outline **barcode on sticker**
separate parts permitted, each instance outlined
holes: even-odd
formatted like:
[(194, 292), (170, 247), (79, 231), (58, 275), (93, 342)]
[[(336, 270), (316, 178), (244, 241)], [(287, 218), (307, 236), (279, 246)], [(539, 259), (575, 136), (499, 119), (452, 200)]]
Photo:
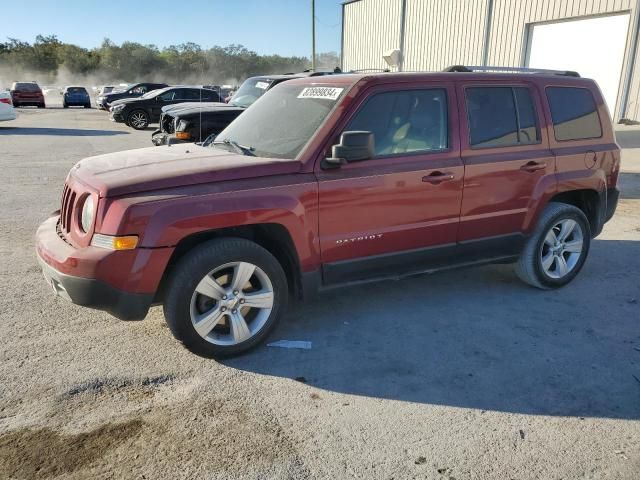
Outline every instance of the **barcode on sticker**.
[(255, 86), (260, 89), (267, 89), (269, 85), (269, 83), (267, 82), (258, 81)]
[(298, 98), (309, 98), (324, 99), (335, 100), (339, 97), (343, 90), (343, 88), (325, 87), (305, 87), (298, 96)]

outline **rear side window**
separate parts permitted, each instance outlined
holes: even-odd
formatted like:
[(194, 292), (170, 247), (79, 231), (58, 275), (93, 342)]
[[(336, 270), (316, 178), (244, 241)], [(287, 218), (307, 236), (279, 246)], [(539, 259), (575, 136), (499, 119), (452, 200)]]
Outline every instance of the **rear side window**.
[(376, 156), (394, 155), (412, 152), (418, 152), (441, 151), (448, 148), (448, 123), (447, 100), (445, 88), (381, 93), (373, 96), (361, 107), (349, 124), (345, 131), (369, 131), (373, 133), (375, 138), (375, 150)]
[(555, 138), (560, 141), (598, 138), (602, 136), (602, 129), (595, 101), (591, 91), (585, 88), (567, 87), (547, 87), (546, 92), (554, 126)]
[(540, 139), (535, 108), (529, 89), (525, 87), (472, 87), (465, 90), (471, 147), (479, 148), (500, 147), (538, 143)]

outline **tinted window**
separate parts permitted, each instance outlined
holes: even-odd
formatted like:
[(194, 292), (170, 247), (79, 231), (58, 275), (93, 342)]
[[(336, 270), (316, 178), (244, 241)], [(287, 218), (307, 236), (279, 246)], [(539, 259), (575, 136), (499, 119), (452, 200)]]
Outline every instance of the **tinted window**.
[(176, 94), (176, 90), (169, 90), (159, 95), (160, 99), (163, 101), (170, 101), (174, 99)]
[(217, 92), (212, 90), (204, 89), (206, 90), (202, 90), (202, 99), (203, 101), (214, 102), (219, 102), (220, 98)]
[(177, 100), (200, 101), (201, 95), (199, 89), (180, 89), (176, 91), (174, 99)]
[(516, 101), (519, 125), (519, 144), (527, 144), (538, 143), (539, 137), (536, 117), (536, 113), (531, 94), (529, 90), (530, 89), (518, 87), (513, 89)]
[(539, 137), (535, 110), (530, 92), (526, 87), (475, 87), (466, 89), (466, 99), (470, 133), (470, 143), (472, 147), (481, 148), (510, 146), (524, 144), (538, 143)]
[(595, 101), (592, 94), (588, 89), (568, 87), (548, 87), (546, 91), (549, 102), (556, 140), (575, 140), (601, 137), (602, 131)]
[(447, 101), (445, 89), (422, 90), (391, 92), (378, 94), (369, 99), (350, 122), (345, 131), (355, 131), (360, 130), (373, 132), (375, 139), (375, 148), (376, 156), (399, 154), (408, 152), (427, 151), (438, 151), (448, 148), (447, 109)]

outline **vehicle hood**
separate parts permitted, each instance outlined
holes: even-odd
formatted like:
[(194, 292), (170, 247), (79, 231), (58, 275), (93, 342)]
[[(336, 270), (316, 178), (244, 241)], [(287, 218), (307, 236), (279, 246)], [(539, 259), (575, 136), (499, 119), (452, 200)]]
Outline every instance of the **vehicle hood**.
[(231, 106), (223, 103), (210, 103), (206, 106), (202, 108), (196, 103), (182, 104), (185, 105), (183, 108), (170, 110), (162, 113), (170, 115), (178, 119), (185, 118), (191, 116), (197, 116), (201, 115), (208, 118), (216, 115), (222, 112), (237, 111), (244, 111), (244, 108)]
[(123, 92), (113, 92), (102, 95), (107, 102), (112, 102), (126, 97), (127, 99), (132, 98), (138, 98), (136, 97), (131, 96), (125, 91), (121, 91)]
[(124, 98), (117, 99), (110, 101), (111, 108), (112, 107), (113, 107), (120, 104), (126, 104), (144, 101), (147, 99), (142, 99), (139, 97), (128, 97)]
[(253, 157), (228, 152), (219, 148), (203, 147), (193, 144), (183, 144), (166, 147), (152, 147), (107, 154), (87, 158), (81, 161), (72, 168), (70, 175), (97, 191), (101, 197), (111, 197), (149, 191), (199, 184), (295, 173), (300, 172), (301, 164), (296, 160)]
[(231, 108), (228, 104), (220, 102), (185, 102), (181, 103), (169, 105), (162, 108), (162, 112), (166, 114), (175, 115), (185, 112), (189, 113), (196, 112), (205, 112), (214, 111)]

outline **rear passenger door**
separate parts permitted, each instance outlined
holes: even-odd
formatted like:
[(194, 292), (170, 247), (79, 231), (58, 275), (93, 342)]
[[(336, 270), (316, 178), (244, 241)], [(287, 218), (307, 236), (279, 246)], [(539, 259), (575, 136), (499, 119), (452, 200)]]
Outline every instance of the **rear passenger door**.
[(462, 131), (462, 157), (465, 167), (464, 187), (458, 241), (462, 243), (489, 239), (517, 252), (534, 211), (536, 200), (556, 189), (555, 158), (549, 147), (540, 93), (534, 85), (527, 82), (500, 85), (485, 83), (462, 83), (458, 86)]

